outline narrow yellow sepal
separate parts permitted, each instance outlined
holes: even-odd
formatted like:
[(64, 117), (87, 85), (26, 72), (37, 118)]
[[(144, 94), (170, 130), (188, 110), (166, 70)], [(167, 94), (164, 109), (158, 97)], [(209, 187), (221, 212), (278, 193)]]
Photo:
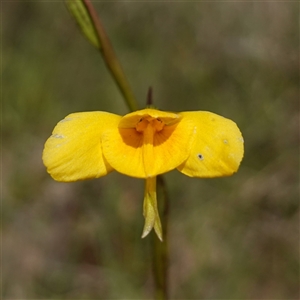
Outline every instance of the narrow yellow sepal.
[(70, 114), (56, 125), (50, 138), (46, 141), (43, 153), (43, 161), (49, 174), (57, 181), (68, 182), (93, 178), (97, 178), (105, 175), (113, 170), (113, 169), (103, 156), (101, 144), (101, 136), (106, 129), (112, 127), (117, 127), (121, 117), (117, 115), (105, 112), (83, 112)]
[(120, 122), (119, 127), (120, 128), (135, 128), (136, 124), (141, 120), (139, 119), (149, 116), (155, 119), (159, 119), (165, 123), (167, 125), (171, 125), (177, 122), (182, 118), (179, 114), (171, 112), (160, 111), (160, 110), (150, 108), (146, 108), (146, 109), (135, 111), (125, 115)]
[(146, 237), (149, 234), (153, 227), (158, 237), (162, 242), (163, 240), (162, 227), (157, 206), (156, 187), (156, 177), (151, 177), (153, 178), (147, 178), (146, 181), (143, 209), (143, 214), (145, 219), (145, 223), (142, 235), (142, 238)]
[(244, 153), (244, 148), (243, 139), (240, 131), (236, 124), (230, 120), (210, 112), (200, 111), (196, 112), (181, 112), (182, 119), (189, 119), (194, 125), (192, 143), (190, 144), (189, 155), (188, 159), (180, 165), (177, 169), (186, 175), (193, 177), (202, 177), (204, 178), (229, 176), (236, 172), (238, 169)]

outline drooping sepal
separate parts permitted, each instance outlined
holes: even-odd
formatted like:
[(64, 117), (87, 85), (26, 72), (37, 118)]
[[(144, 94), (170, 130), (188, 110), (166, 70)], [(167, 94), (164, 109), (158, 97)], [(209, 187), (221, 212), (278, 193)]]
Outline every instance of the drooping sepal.
[(158, 210), (157, 206), (156, 187), (156, 177), (146, 178), (145, 194), (144, 195), (143, 214), (145, 219), (145, 223), (142, 235), (142, 238), (146, 237), (149, 234), (153, 227), (158, 237), (161, 241), (163, 241), (162, 232), (162, 228)]

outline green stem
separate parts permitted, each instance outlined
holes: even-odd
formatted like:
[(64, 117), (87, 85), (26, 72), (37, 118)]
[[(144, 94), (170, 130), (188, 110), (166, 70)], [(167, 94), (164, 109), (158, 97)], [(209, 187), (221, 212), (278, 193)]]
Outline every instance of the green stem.
[(168, 300), (168, 268), (169, 260), (168, 229), (169, 207), (169, 199), (165, 182), (162, 176), (157, 176), (158, 184), (159, 205), (162, 213), (162, 224), (164, 241), (162, 242), (154, 235), (152, 235), (153, 259), (153, 269), (155, 285), (155, 294), (157, 300)]
[[(130, 110), (134, 111), (138, 109), (138, 105), (124, 73), (102, 24), (90, 0), (80, 0), (76, 1), (70, 0), (65, 0), (69, 10), (77, 22), (86, 38), (99, 50), (104, 60), (106, 65), (124, 98)], [(163, 234), (161, 234), (158, 212), (156, 206), (156, 193), (154, 192), (155, 184), (155, 179), (146, 182), (146, 190), (153, 191), (144, 197), (148, 199), (144, 208), (146, 219), (146, 224), (153, 226), (160, 239), (164, 238), (163, 243), (154, 235), (152, 235), (153, 271), (154, 275), (156, 299), (163, 300), (168, 300), (168, 294), (168, 225), (169, 208), (168, 206), (169, 200), (165, 183), (162, 176), (158, 176), (158, 187), (159, 203), (162, 213), (162, 222)], [(153, 224), (149, 221), (154, 215), (157, 222)], [(149, 92), (149, 99), (151, 99), (151, 89)], [(148, 106), (153, 101), (148, 100)], [(146, 229), (146, 234), (149, 232)]]
[[(83, 7), (78, 4), (77, 6), (73, 1), (67, 0), (66, 2), (73, 15), (86, 36), (90, 41), (94, 40), (93, 45), (97, 47), (101, 54), (107, 67), (124, 98), (127, 104), (128, 108), (132, 111), (138, 110), (137, 102), (121, 66), (103, 26), (90, 0), (81, 0)], [(93, 30), (88, 29), (83, 26), (92, 26)], [(87, 17), (88, 21), (83, 18), (83, 17)], [(87, 36), (86, 32), (89, 32), (89, 36)], [(98, 44), (95, 39), (95, 37), (98, 41)]]
[(95, 10), (89, 0), (85, 0), (85, 4), (89, 12), (92, 19), (99, 39), (102, 46), (100, 50), (103, 56), (105, 62), (115, 81), (128, 105), (129, 109), (133, 111), (137, 110), (138, 108), (135, 98), (129, 84), (123, 71), (121, 65), (114, 52), (113, 48), (101, 22), (97, 15)]

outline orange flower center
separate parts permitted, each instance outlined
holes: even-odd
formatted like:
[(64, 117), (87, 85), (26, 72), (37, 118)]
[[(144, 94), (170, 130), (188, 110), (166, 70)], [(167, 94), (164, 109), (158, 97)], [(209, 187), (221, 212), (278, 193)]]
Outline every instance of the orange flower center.
[(162, 120), (158, 118), (154, 118), (150, 116), (145, 116), (147, 117), (142, 117), (136, 125), (135, 127), (138, 133), (139, 132), (144, 132), (148, 127), (149, 125), (152, 129), (153, 133), (155, 132), (159, 132), (163, 129), (165, 125), (163, 121)]

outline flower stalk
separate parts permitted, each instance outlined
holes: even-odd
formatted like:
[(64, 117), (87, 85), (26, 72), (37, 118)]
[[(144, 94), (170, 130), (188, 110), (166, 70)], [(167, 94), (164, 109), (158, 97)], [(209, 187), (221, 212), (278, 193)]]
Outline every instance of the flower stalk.
[(157, 182), (159, 201), (159, 207), (162, 214), (162, 223), (164, 242), (162, 243), (152, 234), (153, 260), (153, 275), (155, 283), (156, 288), (155, 292), (155, 296), (157, 300), (164, 300), (169, 299), (168, 279), (169, 261), (169, 255), (168, 232), (169, 210), (169, 200), (166, 183), (165, 182), (164, 177), (160, 175), (157, 178)]
[(79, 26), (82, 32), (92, 45), (96, 47), (100, 52), (106, 65), (119, 89), (125, 100), (130, 110), (134, 111), (138, 109), (138, 105), (129, 83), (124, 73), (120, 63), (116, 55), (108, 37), (102, 24), (90, 0), (84, 0), (78, 1), (70, 0), (66, 0), (66, 4), (68, 9), (73, 17), (74, 17), (76, 22)]
[[(161, 197), (163, 212), (163, 219), (164, 231), (162, 228), (157, 206), (156, 183), (156, 176), (146, 179), (146, 185), (144, 197), (143, 212), (145, 219), (145, 225), (143, 231), (142, 237), (147, 236), (153, 227), (159, 239), (159, 241), (153, 234), (154, 238), (152, 243), (153, 265), (153, 270), (155, 286), (155, 299), (168, 300), (167, 290), (168, 282), (167, 278), (168, 268), (168, 237), (167, 233), (168, 213), (168, 197), (162, 176), (158, 177), (159, 188), (163, 191)], [(93, 6), (89, 0), (74, 1), (72, 0), (66, 0), (66, 4), (68, 9), (75, 19), (83, 33), (93, 46), (95, 46), (100, 52), (106, 65), (119, 89), (130, 111), (136, 111), (138, 107), (135, 97), (124, 73), (102, 24)], [(150, 88), (148, 92), (147, 106), (152, 106), (152, 89)], [(161, 242), (164, 235), (164, 243)]]

